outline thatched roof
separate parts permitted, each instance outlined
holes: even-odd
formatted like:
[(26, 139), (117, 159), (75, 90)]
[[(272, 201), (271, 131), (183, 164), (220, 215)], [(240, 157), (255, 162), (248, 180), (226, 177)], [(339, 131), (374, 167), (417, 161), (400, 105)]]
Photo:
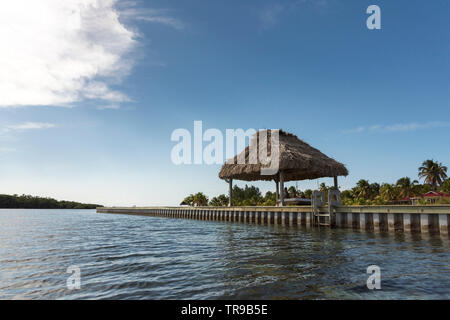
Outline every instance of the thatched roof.
[[(315, 179), (323, 177), (348, 176), (348, 171), (344, 165), (327, 156), (292, 134), (279, 129), (279, 169), (284, 171), (284, 181), (292, 181), (310, 179)], [(261, 175), (261, 168), (268, 168), (269, 164), (261, 164), (259, 157), (255, 160), (254, 154), (250, 153), (248, 145), (242, 153), (229, 160), (223, 165), (219, 174), (219, 178), (224, 179), (233, 179), (250, 181), (263, 180), (278, 180), (278, 174), (268, 175)], [(269, 151), (268, 154), (271, 155), (271, 131), (267, 130), (268, 134), (267, 142), (262, 144), (261, 148), (263, 152)], [(252, 138), (252, 142), (259, 142), (257, 133)], [(244, 159), (245, 154), (245, 162), (241, 161), (242, 164), (238, 164), (237, 159)], [(258, 146), (257, 150), (260, 151)]]

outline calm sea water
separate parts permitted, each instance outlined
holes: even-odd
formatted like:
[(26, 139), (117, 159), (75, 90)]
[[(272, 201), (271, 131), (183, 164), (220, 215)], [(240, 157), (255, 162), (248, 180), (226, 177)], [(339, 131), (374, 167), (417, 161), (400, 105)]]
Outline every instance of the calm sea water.
[[(302, 228), (276, 227), (176, 219), (121, 215), (99, 214), (89, 210), (0, 210), (0, 299), (381, 299), (450, 299), (450, 240), (440, 237), (374, 234), (340, 230), (307, 230)], [(378, 265), (381, 269), (381, 290), (367, 290), (368, 265)], [(65, 283), (70, 274), (66, 273), (68, 266), (78, 266), (81, 271), (81, 289), (68, 290)]]

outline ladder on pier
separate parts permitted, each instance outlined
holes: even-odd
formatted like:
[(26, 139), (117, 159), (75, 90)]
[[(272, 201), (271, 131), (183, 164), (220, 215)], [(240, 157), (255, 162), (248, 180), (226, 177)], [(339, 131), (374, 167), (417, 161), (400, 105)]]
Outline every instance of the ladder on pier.
[(320, 191), (315, 190), (317, 191), (314, 191), (312, 196), (313, 226), (325, 226), (330, 225), (329, 214), (320, 212), (320, 207), (324, 206), (325, 204), (325, 193)]
[(331, 226), (331, 217), (330, 213), (324, 213), (314, 212), (314, 225), (317, 226), (327, 226), (327, 227)]
[(314, 191), (312, 197), (313, 221), (313, 225), (320, 227), (322, 226), (327, 227), (331, 227), (331, 217), (334, 213), (335, 208), (341, 204), (340, 192), (337, 190), (330, 190), (328, 196), (328, 212), (320, 212), (320, 207), (324, 207), (326, 202), (325, 199), (325, 193), (320, 191)]

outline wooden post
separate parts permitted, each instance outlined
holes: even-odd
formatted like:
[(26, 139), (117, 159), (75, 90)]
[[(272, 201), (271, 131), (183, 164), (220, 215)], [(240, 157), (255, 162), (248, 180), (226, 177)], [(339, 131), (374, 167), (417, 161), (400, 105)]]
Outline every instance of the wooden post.
[(448, 224), (450, 216), (450, 215), (444, 214), (440, 214), (439, 217), (439, 223), (440, 233), (443, 234), (447, 235), (448, 233)]
[(227, 206), (231, 207), (233, 205), (232, 198), (232, 181), (233, 181), (230, 177), (229, 182), (229, 205)]
[(422, 233), (425, 233), (429, 231), (429, 215), (425, 214), (420, 214), (420, 228)]
[(359, 221), (360, 223), (360, 229), (362, 230), (366, 230), (366, 214), (364, 213), (360, 213)]
[(284, 176), (283, 171), (281, 171), (279, 172), (280, 180), (280, 188), (281, 202), (281, 206), (285, 206), (285, 200), (284, 202), (285, 197), (284, 190)]
[(334, 187), (337, 191), (338, 189), (338, 181), (337, 176), (334, 176)]

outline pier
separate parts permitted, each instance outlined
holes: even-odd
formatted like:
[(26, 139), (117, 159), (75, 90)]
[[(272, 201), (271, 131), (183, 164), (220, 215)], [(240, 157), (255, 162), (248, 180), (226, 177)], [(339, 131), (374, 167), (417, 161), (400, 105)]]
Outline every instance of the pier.
[(169, 218), (189, 219), (211, 221), (218, 221), (230, 223), (243, 223), (265, 225), (301, 226), (308, 228), (342, 228), (373, 232), (400, 232), (440, 234), (447, 237), (449, 233), (450, 205), (417, 206), (403, 205), (389, 206), (341, 206), (333, 208), (333, 212), (329, 213), (329, 207), (319, 207), (318, 214), (330, 215), (330, 224), (325, 226), (321, 225), (315, 217), (314, 207), (308, 206), (266, 207), (136, 207), (130, 208), (120, 207), (98, 208), (97, 213), (122, 214), (139, 215)]
[[(228, 207), (200, 206), (158, 207), (134, 207), (126, 208), (120, 207), (98, 208), (98, 213), (142, 215), (169, 218), (176, 218), (266, 225), (301, 226), (308, 228), (338, 228), (359, 230), (371, 232), (402, 232), (440, 234), (447, 237), (449, 233), (450, 205), (392, 205), (348, 206), (342, 205), (337, 176), (348, 176), (348, 170), (344, 165), (327, 156), (290, 133), (280, 130), (261, 130), (252, 136), (251, 142), (241, 153), (226, 161), (219, 173), (219, 178), (227, 182), (229, 194)], [(276, 190), (276, 206), (233, 206), (233, 180), (252, 181), (274, 181)], [(326, 192), (317, 190), (313, 191), (311, 199), (286, 198), (284, 182), (327, 178), (333, 178), (334, 186)], [(312, 205), (300, 205), (307, 200)]]

